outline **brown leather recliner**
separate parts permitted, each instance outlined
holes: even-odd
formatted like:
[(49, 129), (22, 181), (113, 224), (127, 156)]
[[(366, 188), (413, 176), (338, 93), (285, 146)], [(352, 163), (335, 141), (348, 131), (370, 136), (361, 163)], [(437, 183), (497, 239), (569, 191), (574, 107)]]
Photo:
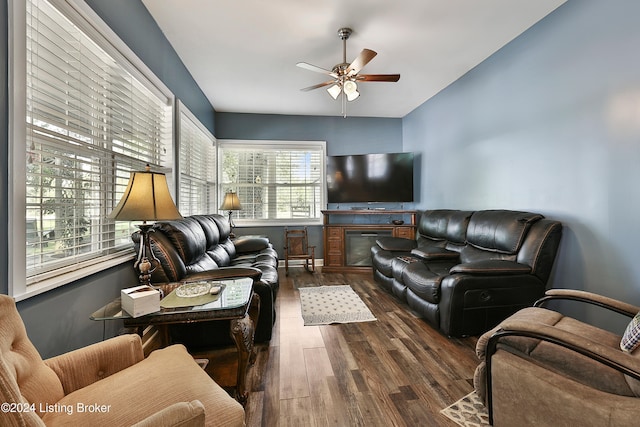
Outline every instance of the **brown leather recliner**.
[(558, 221), (549, 220), (536, 213), (502, 210), (467, 211), (450, 210), (431, 210), (421, 213), (416, 240), (397, 238), (380, 238), (371, 249), (374, 279), (387, 290), (406, 303), (432, 325), (448, 336), (479, 335), (519, 309), (530, 306), (544, 294), (561, 238), (562, 226)]
[(485, 401), (494, 426), (534, 425), (539, 426), (637, 426), (640, 418), (640, 349), (629, 352), (621, 350), (621, 335), (610, 332), (542, 307), (547, 302), (553, 300), (570, 300), (595, 305), (631, 318), (640, 311), (640, 307), (588, 292), (565, 289), (552, 289), (533, 307), (526, 308), (514, 314), (480, 337), (475, 351), (481, 361), (474, 376), (475, 391)]

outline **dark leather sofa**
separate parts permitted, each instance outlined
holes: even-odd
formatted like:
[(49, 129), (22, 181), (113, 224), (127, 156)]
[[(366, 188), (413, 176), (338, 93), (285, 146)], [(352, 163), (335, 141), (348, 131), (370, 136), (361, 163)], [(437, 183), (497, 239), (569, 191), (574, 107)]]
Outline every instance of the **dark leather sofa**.
[(529, 306), (544, 295), (562, 234), (561, 222), (546, 219), (537, 213), (502, 210), (466, 211), (454, 210), (429, 210), (421, 213), (418, 225), (416, 240), (389, 237), (379, 239), (371, 249), (374, 279), (377, 283), (403, 301), (429, 323), (449, 336), (461, 336), (478, 335), (488, 330), (519, 309)]
[[(241, 236), (234, 239), (230, 238), (231, 229), (227, 218), (218, 214), (209, 215), (196, 215), (173, 221), (159, 221), (154, 224), (149, 235), (152, 251), (159, 260), (161, 265), (152, 273), (152, 283), (158, 283), (241, 277), (252, 277), (254, 281), (254, 292), (260, 296), (260, 312), (255, 334), (255, 342), (270, 341), (272, 334), (272, 328), (276, 318), (275, 302), (279, 285), (278, 272), (278, 255), (267, 238), (259, 236)], [(174, 325), (171, 330), (172, 340), (183, 344), (196, 351), (216, 344), (229, 343), (228, 328), (221, 327), (220, 322), (209, 324), (204, 323), (196, 325)], [(139, 248), (139, 232), (132, 236), (137, 251)], [(211, 329), (224, 332), (213, 333)]]

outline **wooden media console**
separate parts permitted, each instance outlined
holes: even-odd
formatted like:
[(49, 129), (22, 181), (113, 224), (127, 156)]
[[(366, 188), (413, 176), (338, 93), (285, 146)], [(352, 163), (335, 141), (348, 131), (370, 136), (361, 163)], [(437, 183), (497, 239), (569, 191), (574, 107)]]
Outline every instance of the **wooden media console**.
[(371, 272), (371, 266), (370, 248), (374, 245), (377, 238), (384, 237), (401, 237), (411, 239), (415, 239), (417, 211), (411, 210), (367, 209), (352, 210), (323, 210), (324, 272), (336, 272), (340, 273), (351, 272)]

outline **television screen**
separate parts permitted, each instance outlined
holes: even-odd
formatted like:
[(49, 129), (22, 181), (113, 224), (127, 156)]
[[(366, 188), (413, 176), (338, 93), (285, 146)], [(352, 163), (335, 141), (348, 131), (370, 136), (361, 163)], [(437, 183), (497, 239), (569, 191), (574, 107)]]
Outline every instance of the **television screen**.
[(413, 202), (413, 175), (414, 153), (385, 153), (379, 154), (332, 156), (327, 157), (327, 179), (328, 203), (394, 202)]

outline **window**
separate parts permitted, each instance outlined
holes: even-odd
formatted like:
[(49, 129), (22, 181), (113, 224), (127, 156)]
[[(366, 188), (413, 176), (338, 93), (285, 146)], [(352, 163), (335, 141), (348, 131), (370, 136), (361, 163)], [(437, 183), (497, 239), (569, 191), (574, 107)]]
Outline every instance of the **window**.
[(216, 212), (217, 208), (216, 185), (217, 167), (215, 138), (193, 115), (182, 103), (178, 103), (179, 118), (177, 122), (179, 161), (179, 189), (178, 204), (180, 212), (183, 216), (199, 214), (207, 214)]
[(98, 271), (131, 255), (130, 225), (106, 219), (123, 194), (131, 171), (144, 169), (146, 163), (156, 170), (171, 174), (172, 100), (167, 90), (152, 83), (128, 59), (109, 40), (121, 43), (113, 33), (101, 35), (95, 27), (107, 27), (104, 23), (87, 21), (88, 7), (77, 2), (53, 0), (13, 1), (14, 25), (12, 104), (13, 144), (11, 148), (13, 163), (11, 174), (14, 181), (13, 199), (15, 203), (11, 217), (14, 233), (12, 247), (25, 249), (12, 254), (11, 269), (12, 294), (17, 297), (28, 296), (87, 275), (87, 269)]
[(220, 194), (230, 191), (236, 191), (243, 207), (236, 215), (239, 224), (254, 224), (281, 222), (286, 223), (319, 223), (321, 219), (321, 210), (325, 205), (325, 160), (326, 142), (228, 141), (220, 141)]

